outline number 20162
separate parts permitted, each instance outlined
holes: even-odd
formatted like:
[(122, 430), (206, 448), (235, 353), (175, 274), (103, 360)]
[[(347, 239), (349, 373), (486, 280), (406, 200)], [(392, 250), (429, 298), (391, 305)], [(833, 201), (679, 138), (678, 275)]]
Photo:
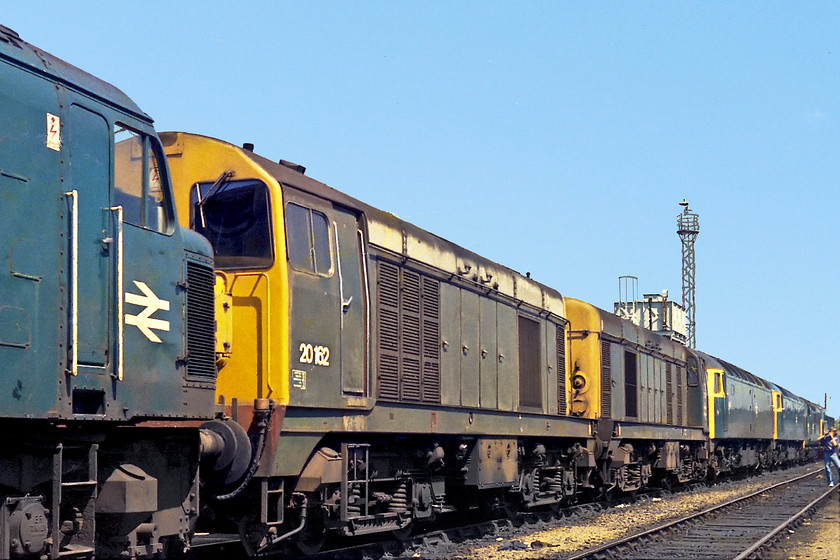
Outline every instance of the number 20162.
[(329, 366), (330, 348), (323, 346), (314, 346), (311, 344), (301, 343), (299, 347), (300, 355), (299, 361), (302, 363), (313, 364), (321, 366)]

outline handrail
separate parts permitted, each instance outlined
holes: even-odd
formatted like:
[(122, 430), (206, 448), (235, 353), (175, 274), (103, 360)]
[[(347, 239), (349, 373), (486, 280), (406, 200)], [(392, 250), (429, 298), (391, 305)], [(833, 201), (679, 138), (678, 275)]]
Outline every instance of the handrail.
[(65, 193), (65, 197), (72, 200), (71, 209), (70, 238), (70, 288), (69, 292), (71, 317), (71, 353), (69, 373), (74, 376), (78, 375), (78, 328), (79, 316), (78, 283), (79, 245), (78, 233), (79, 229), (79, 219), (78, 212), (79, 206), (78, 191), (74, 189)]
[(117, 230), (116, 241), (117, 253), (116, 260), (117, 284), (116, 288), (117, 314), (117, 355), (118, 359), (116, 376), (119, 381), (123, 381), (124, 369), (124, 262), (123, 229), (124, 220), (123, 213), (123, 207), (119, 205), (108, 208), (109, 212), (116, 212), (117, 218)]

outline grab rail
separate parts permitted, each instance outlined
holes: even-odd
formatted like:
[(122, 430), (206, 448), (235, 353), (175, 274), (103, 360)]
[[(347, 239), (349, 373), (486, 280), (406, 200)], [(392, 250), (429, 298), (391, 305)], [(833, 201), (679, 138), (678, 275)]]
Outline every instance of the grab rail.
[(71, 200), (70, 245), (70, 274), (71, 278), (69, 291), (71, 318), (71, 352), (69, 373), (75, 376), (78, 374), (78, 322), (79, 316), (78, 283), (79, 243), (78, 235), (79, 229), (79, 221), (78, 210), (79, 206), (78, 191), (75, 189), (69, 192), (65, 192), (65, 196)]

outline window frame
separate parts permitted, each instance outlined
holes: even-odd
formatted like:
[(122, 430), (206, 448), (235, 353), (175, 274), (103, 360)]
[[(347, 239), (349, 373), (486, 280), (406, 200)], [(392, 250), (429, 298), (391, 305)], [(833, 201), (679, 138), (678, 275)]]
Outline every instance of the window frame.
[[(274, 238), (274, 229), (271, 190), (266, 182), (253, 176), (240, 179), (226, 180), (215, 194), (219, 194), (232, 187), (234, 189), (252, 185), (260, 188), (265, 200), (265, 219), (266, 229), (265, 236), (268, 246), (268, 255), (222, 255), (220, 259), (251, 258), (264, 260), (251, 264), (238, 263), (228, 264), (219, 261), (216, 246), (210, 238), (205, 235), (212, 246), (217, 268), (221, 270), (266, 270), (272, 268), (276, 262), (276, 254)], [(195, 212), (195, 208), (200, 196), (202, 200), (206, 196), (201, 187), (212, 188), (214, 180), (197, 181), (191, 186), (189, 194), (189, 228), (203, 236), (204, 234), (196, 229), (196, 224), (199, 218)]]
[[(284, 203), (284, 225), (287, 260), (289, 265), (294, 271), (322, 278), (331, 278), (335, 273), (335, 248), (332, 234), (333, 230), (332, 223), (326, 213), (297, 201), (291, 200)], [(303, 268), (291, 258), (293, 253), (291, 242), (300, 240), (300, 231), (289, 229), (293, 221), (288, 218), (291, 205), (307, 212), (308, 237), (309, 243), (308, 251), (310, 268)], [(314, 219), (316, 215), (323, 220), (324, 227), (323, 232), (323, 237), (316, 238), (316, 220)], [(329, 261), (326, 271), (319, 266), (318, 254), (327, 256)]]
[[(112, 125), (110, 132), (111, 136), (112, 186), (111, 202), (113, 206), (124, 206), (117, 203), (115, 199), (117, 190), (129, 196), (133, 196), (118, 187), (116, 174), (117, 162), (116, 146), (120, 143), (136, 137), (141, 151), (141, 194), (139, 198), (140, 218), (139, 223), (123, 219), (124, 224), (163, 235), (170, 236), (176, 231), (176, 221), (174, 206), (174, 197), (164, 151), (159, 139), (156, 135), (142, 131), (120, 120), (115, 120)], [(149, 213), (151, 209), (148, 203), (151, 190), (151, 183), (149, 170), (150, 156), (154, 157), (162, 199), (160, 207), (163, 211), (163, 218), (165, 222), (162, 227), (149, 227)], [(117, 141), (117, 135), (121, 132), (128, 132), (131, 136)], [(128, 214), (124, 211), (124, 217)]]

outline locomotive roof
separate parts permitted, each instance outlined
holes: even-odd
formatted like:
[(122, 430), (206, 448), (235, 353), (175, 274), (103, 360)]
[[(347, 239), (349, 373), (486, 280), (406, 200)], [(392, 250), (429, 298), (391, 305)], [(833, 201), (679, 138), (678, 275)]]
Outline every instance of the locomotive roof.
[(711, 356), (718, 361), (729, 374), (758, 386), (764, 388), (781, 392), (785, 397), (796, 401), (809, 402), (804, 398), (777, 384), (757, 376), (737, 366), (719, 358)]
[(737, 366), (719, 358), (715, 357), (716, 360), (722, 364), (727, 372), (741, 379), (763, 388), (771, 388), (772, 384), (765, 380)]
[(0, 24), (0, 59), (9, 62), (34, 73), (90, 96), (101, 102), (112, 106), (124, 112), (151, 123), (152, 119), (147, 115), (126, 95), (116, 87), (26, 42), (14, 31)]
[[(682, 357), (686, 351), (686, 347), (682, 344), (665, 335), (635, 324), (631, 320), (624, 319), (613, 313), (582, 300), (567, 297), (565, 301), (571, 301), (577, 304), (586, 306), (595, 312), (600, 320), (602, 333), (615, 339), (625, 341), (640, 348), (647, 348), (649, 351), (672, 357)], [(573, 329), (578, 328), (572, 325)]]
[(441, 237), (403, 220), (392, 214), (373, 207), (304, 174), (292, 165), (284, 165), (244, 149), (237, 147), (279, 182), (299, 189), (363, 213), (366, 217), (369, 237), (372, 243), (404, 258), (442, 270), (449, 275), (480, 286), (484, 290), (492, 290), (562, 317), (565, 316), (563, 298), (559, 291), (537, 282), (509, 268), (494, 262)]

